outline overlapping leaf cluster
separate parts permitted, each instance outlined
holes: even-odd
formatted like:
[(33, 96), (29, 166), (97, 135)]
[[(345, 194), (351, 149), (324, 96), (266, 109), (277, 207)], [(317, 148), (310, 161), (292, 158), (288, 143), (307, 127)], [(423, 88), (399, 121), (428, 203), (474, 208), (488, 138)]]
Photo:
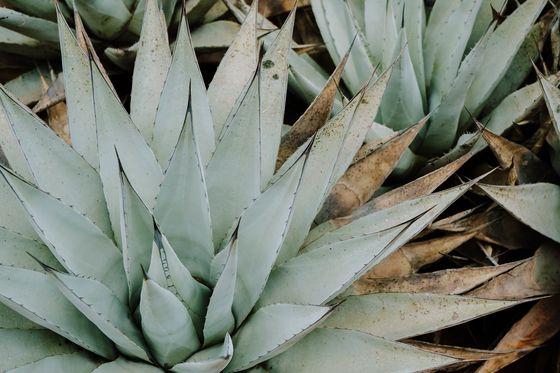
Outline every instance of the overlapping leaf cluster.
[(293, 12), (260, 58), (256, 1), (206, 91), (194, 54), (184, 13), (173, 53), (168, 45), (156, 0), (147, 0), (140, 47), (135, 64), (130, 114), (126, 112), (88, 43), (80, 43), (58, 12), (72, 147), (62, 141), (1, 86), (0, 91), (0, 125), (3, 149), (11, 168), (1, 166), (0, 261), (0, 324), (1, 370), (21, 373), (34, 371), (87, 372), (210, 372), (259, 370), (259, 365), (273, 372), (361, 371), (418, 371), (458, 363), (461, 359), (419, 349), (399, 340), (437, 330), (515, 305), (515, 301), (500, 301), (450, 295), (394, 293), (355, 295), (350, 285), (413, 238), (473, 185), (477, 180), (426, 196), (447, 178), (440, 175), (432, 190), (419, 194), (396, 193), (342, 226), (310, 229), (318, 212), (334, 186), (354, 160), (379, 106), (392, 69), (367, 82), (352, 100), (305, 141), (277, 165), (287, 83)]

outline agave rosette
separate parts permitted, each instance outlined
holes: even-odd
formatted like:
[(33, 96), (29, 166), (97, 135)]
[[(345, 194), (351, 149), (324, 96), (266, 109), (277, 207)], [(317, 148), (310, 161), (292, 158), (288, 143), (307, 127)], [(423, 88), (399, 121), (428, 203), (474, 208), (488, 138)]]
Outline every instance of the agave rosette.
[(299, 250), (328, 191), (353, 160), (377, 109), (390, 72), (366, 84), (357, 96), (274, 172), (281, 130), (288, 73), (287, 59), (295, 13), (291, 14), (268, 51), (259, 59), (256, 2), (219, 68), (207, 92), (198, 69), (184, 14), (172, 58), (160, 36), (165, 33), (155, 0), (148, 0), (131, 95), (131, 114), (126, 112), (96, 61), (81, 48), (60, 12), (59, 21), (72, 147), (60, 140), (30, 111), (0, 86), (0, 122), (3, 148), (11, 168), (1, 167), (0, 260), (0, 370), (14, 372), (50, 371), (63, 372), (229, 372), (265, 369), (275, 372), (360, 371), (416, 371), (457, 363), (457, 359), (420, 350), (397, 340), (433, 331), (511, 306), (517, 303), (431, 294), (379, 294), (346, 297), (343, 292), (366, 271), (408, 241), (471, 187), (470, 183), (368, 214), (352, 223), (323, 235)]
[[(519, 89), (531, 71), (531, 59), (539, 58), (539, 50), (536, 41), (540, 25), (532, 26), (545, 5), (547, 0), (528, 0), (523, 2), (499, 24), (493, 20), (495, 13), (503, 12), (507, 4), (507, 0), (441, 0), (433, 2), (433, 6), (429, 9), (423, 0), (402, 1), (398, 0), (334, 1), (312, 0), (311, 5), (330, 56), (338, 63), (349, 46), (354, 44), (343, 77), (345, 84), (353, 94), (360, 89), (360, 82), (367, 77), (373, 65), (385, 68), (398, 59), (376, 119), (376, 130), (370, 133), (370, 138), (384, 137), (393, 130), (401, 130), (415, 124), (430, 113), (430, 120), (411, 147), (417, 155), (432, 157), (449, 151), (472, 124), (471, 115), (483, 115), (483, 121), (493, 133), (501, 133), (533, 108), (542, 96), (537, 83)], [(484, 147), (484, 141), (479, 141), (477, 151)], [(414, 158), (409, 156), (409, 163), (414, 163)]]

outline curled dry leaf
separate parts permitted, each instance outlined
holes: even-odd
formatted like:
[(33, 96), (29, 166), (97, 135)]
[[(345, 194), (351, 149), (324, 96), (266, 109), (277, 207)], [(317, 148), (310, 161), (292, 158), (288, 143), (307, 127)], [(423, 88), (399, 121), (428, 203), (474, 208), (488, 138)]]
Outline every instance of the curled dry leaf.
[(317, 216), (316, 222), (320, 223), (335, 218), (348, 215), (355, 209), (363, 205), (369, 200), (390, 174), (405, 151), (412, 142), (418, 133), (426, 123), (429, 117), (426, 117), (418, 123), (382, 144), (371, 153), (353, 164), (338, 181), (327, 198), (322, 209)]
[(405, 201), (428, 195), (436, 189), (460, 168), (471, 157), (472, 153), (468, 153), (453, 162), (412, 181), (404, 185), (387, 192), (380, 196), (374, 198), (362, 206), (354, 210), (350, 215), (330, 220), (322, 224), (314, 229), (308, 238), (306, 245), (326, 233), (346, 225), (359, 218), (367, 215), (381, 209), (388, 208)]
[(381, 278), (405, 276), (414, 273), (424, 266), (440, 259), (470, 239), (475, 236), (476, 232), (462, 233), (447, 235), (443, 237), (411, 243), (404, 246), (390, 255), (363, 276), (364, 279), (371, 278)]
[(540, 247), (532, 258), (515, 268), (494, 278), (486, 284), (470, 292), (469, 295), (476, 297), (490, 299), (524, 299), (533, 297), (560, 293), (560, 253), (558, 245), (551, 242), (547, 242)]
[(462, 294), (480, 285), (497, 276), (505, 274), (525, 261), (521, 261), (501, 265), (475, 268), (466, 268), (452, 269), (420, 274), (415, 274), (405, 277), (370, 279), (362, 279), (355, 283), (349, 291), (352, 295), (361, 295), (365, 294), (399, 292), (450, 294)]
[[(508, 185), (523, 184), (533, 183), (550, 180), (552, 176), (550, 173), (550, 168), (532, 152), (524, 146), (515, 143), (495, 134), (488, 130), (481, 127), (482, 135), (502, 168), (508, 171), (507, 182)], [(476, 123), (483, 126), (478, 122)]]
[(511, 328), (494, 349), (494, 352), (499, 352), (504, 354), (492, 358), (485, 362), (475, 373), (488, 373), (495, 372), (519, 359), (535, 349), (541, 346), (556, 334), (560, 329), (560, 296), (555, 296), (538, 301), (524, 317), (516, 323)]

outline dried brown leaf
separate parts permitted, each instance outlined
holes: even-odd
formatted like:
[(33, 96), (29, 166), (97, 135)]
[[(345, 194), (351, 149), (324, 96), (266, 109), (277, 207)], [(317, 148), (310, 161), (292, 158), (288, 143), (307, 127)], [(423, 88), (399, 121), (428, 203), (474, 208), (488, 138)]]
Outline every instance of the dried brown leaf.
[(302, 115), (291, 127), (287, 133), (282, 137), (277, 159), (276, 168), (278, 169), (286, 160), (292, 154), (310, 137), (320, 128), (326, 123), (332, 111), (342, 73), (350, 52), (350, 49), (330, 77), (321, 91)]
[(378, 293), (403, 292), (419, 293), (423, 292), (428, 293), (449, 294), (453, 295), (462, 294), (480, 285), (497, 276), (504, 274), (525, 262), (521, 261), (501, 265), (484, 267), (451, 269), (421, 274), (415, 274), (405, 277), (388, 278), (378, 279), (361, 279), (357, 281), (349, 291), (353, 295), (358, 295)]
[(338, 181), (332, 189), (316, 219), (317, 224), (331, 219), (348, 215), (355, 209), (363, 205), (372, 197), (374, 193), (383, 183), (392, 171), (405, 151), (428, 120), (427, 116), (421, 121), (383, 144), (370, 154), (352, 165)]
[(488, 373), (495, 372), (517, 360), (545, 343), (557, 333), (560, 329), (560, 296), (555, 296), (550, 298), (539, 300), (524, 317), (512, 326), (508, 332), (500, 341), (493, 351), (498, 352), (507, 353), (487, 360), (475, 373)]
[(382, 278), (406, 276), (416, 272), (422, 267), (426, 265), (437, 261), (473, 237), (477, 232), (462, 233), (447, 235), (443, 237), (411, 243), (406, 245), (394, 252), (365, 274), (362, 278)]
[(514, 300), (560, 293), (560, 249), (557, 244), (551, 242), (547, 242), (540, 247), (531, 259), (508, 272), (496, 277), (486, 284), (468, 293), (469, 295), (481, 298), (492, 299)]

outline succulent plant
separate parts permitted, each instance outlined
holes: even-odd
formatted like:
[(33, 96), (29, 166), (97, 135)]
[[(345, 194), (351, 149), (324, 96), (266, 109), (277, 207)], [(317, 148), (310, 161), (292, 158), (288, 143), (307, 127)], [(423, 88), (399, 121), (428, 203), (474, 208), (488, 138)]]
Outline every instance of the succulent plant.
[(267, 52), (259, 59), (256, 2), (206, 91), (193, 51), (184, 12), (172, 57), (155, 0), (148, 0), (135, 70), (130, 115), (124, 108), (90, 50), (83, 50), (59, 10), (58, 17), (72, 145), (67, 145), (1, 86), (0, 91), (0, 126), (3, 149), (11, 167), (0, 166), (0, 237), (0, 370), (12, 372), (230, 372), (267, 369), (273, 372), (361, 371), (418, 371), (456, 363), (458, 359), (421, 350), (398, 340), (440, 329), (518, 304), (514, 302), (429, 294), (378, 294), (355, 296), (344, 294), (353, 281), (413, 237), (472, 186), (472, 182), (421, 198), (411, 199), (366, 215), (304, 244), (314, 218), (331, 187), (351, 163), (376, 113), (391, 70), (366, 83), (361, 92), (304, 144), (275, 172), (288, 75), (287, 59), (295, 13), (291, 14)]
[[(483, 115), (485, 122), (494, 133), (501, 133), (541, 98), (537, 83), (515, 92), (532, 70), (531, 60), (539, 57), (538, 40), (544, 39), (538, 33), (547, 34), (550, 28), (544, 19), (538, 25), (532, 26), (546, 4), (546, 0), (529, 0), (522, 2), (509, 16), (500, 16), (508, 2), (504, 0), (438, 0), (427, 6), (423, 0), (402, 1), (398, 0), (332, 1), (312, 0), (311, 5), (326, 46), (333, 60), (338, 63), (351, 44), (352, 48), (343, 77), (346, 87), (355, 94), (374, 66), (385, 68), (398, 59), (376, 119), (378, 123), (395, 130), (407, 129), (430, 113), (429, 122), (411, 147), (416, 154), (429, 157), (438, 156), (450, 150), (472, 124), (471, 116)], [(385, 136), (387, 130), (381, 130), (382, 134), (373, 137)], [(516, 109), (511, 107), (511, 101), (516, 101)]]

